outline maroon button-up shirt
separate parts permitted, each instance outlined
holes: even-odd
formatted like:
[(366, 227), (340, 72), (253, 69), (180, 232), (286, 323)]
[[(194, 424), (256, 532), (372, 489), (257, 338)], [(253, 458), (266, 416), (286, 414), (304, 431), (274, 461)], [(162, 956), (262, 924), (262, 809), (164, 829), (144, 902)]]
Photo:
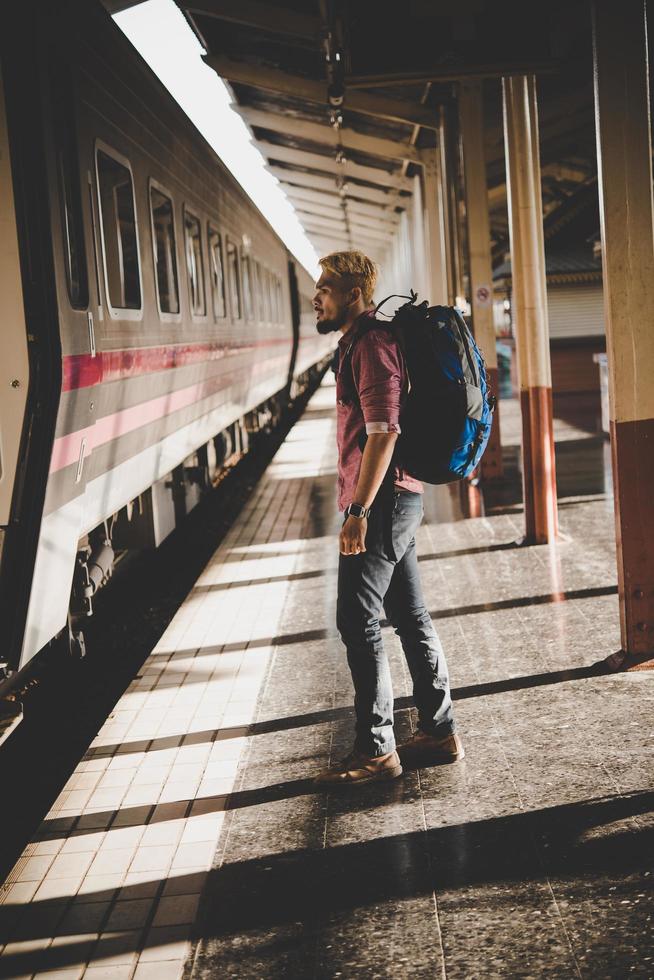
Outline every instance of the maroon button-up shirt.
[[(354, 495), (359, 475), (365, 435), (377, 432), (400, 432), (400, 408), (408, 390), (408, 377), (403, 355), (396, 339), (385, 321), (376, 321), (374, 326), (367, 325), (367, 330), (356, 342), (348, 358), (349, 365), (343, 370), (345, 352), (354, 338), (363, 317), (374, 317), (373, 312), (363, 314), (339, 341), (339, 366), (336, 380), (338, 467), (338, 508), (342, 511), (355, 500)], [(418, 493), (423, 492), (422, 484), (399, 466), (394, 465), (394, 483), (396, 487)], [(357, 391), (353, 398), (352, 381)]]

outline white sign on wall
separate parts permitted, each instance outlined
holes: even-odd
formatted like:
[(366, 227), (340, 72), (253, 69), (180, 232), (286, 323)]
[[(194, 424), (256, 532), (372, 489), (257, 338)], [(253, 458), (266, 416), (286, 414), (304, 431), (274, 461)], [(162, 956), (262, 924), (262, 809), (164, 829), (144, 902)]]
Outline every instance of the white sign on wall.
[(489, 306), (491, 302), (492, 294), (490, 286), (486, 285), (479, 285), (475, 291), (475, 305), (482, 306)]

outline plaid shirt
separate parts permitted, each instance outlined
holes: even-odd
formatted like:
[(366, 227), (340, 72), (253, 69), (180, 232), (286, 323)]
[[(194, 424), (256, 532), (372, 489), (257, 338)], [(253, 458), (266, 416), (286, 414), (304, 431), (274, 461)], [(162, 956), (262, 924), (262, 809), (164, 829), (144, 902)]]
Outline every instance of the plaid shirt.
[[(342, 370), (345, 352), (356, 335), (361, 317), (339, 341), (339, 362), (336, 381), (338, 468), (338, 507), (342, 512), (354, 500), (366, 434), (385, 432), (400, 432), (400, 409), (408, 388), (408, 378), (403, 356), (398, 344), (387, 324), (380, 320), (357, 340), (348, 359), (351, 369)], [(397, 488), (419, 493), (423, 491), (423, 485), (399, 466), (394, 465), (394, 483)], [(357, 397), (352, 397), (351, 386), (353, 380)], [(374, 317), (372, 312), (362, 316)]]

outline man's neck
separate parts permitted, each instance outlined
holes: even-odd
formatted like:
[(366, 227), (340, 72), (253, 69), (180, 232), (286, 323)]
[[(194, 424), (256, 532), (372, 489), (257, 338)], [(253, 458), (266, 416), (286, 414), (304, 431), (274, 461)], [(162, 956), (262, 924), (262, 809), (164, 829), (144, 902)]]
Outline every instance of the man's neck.
[(362, 305), (360, 307), (353, 311), (340, 329), (341, 333), (344, 337), (351, 328), (361, 316), (367, 312), (369, 308)]

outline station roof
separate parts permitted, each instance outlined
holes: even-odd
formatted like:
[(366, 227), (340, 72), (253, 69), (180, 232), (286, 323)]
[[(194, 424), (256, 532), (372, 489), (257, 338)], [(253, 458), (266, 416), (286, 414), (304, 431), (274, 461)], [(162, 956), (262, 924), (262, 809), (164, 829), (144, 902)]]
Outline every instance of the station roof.
[[(495, 265), (503, 262), (508, 245), (501, 89), (501, 76), (529, 72), (538, 76), (543, 198), (546, 215), (560, 207), (580, 186), (593, 181), (596, 173), (592, 84), (590, 5), (582, 0), (443, 0), (193, 0), (175, 0), (206, 50), (205, 61), (230, 85), (237, 109), (251, 130), (254, 140), (294, 206), (307, 234), (319, 253), (335, 248), (363, 247), (379, 258), (394, 235), (402, 211), (407, 208), (424, 151), (437, 145), (446, 127), (450, 144), (457, 147), (456, 81), (471, 78), (483, 79), (488, 187)], [(105, 5), (130, 6), (135, 0), (105, 0)]]
[[(602, 283), (599, 204), (596, 180), (591, 180), (581, 186), (544, 218), (544, 234), (546, 273), (548, 285), (561, 285), (567, 283)], [(494, 270), (493, 277), (496, 284), (511, 284), (511, 259), (508, 255)]]

